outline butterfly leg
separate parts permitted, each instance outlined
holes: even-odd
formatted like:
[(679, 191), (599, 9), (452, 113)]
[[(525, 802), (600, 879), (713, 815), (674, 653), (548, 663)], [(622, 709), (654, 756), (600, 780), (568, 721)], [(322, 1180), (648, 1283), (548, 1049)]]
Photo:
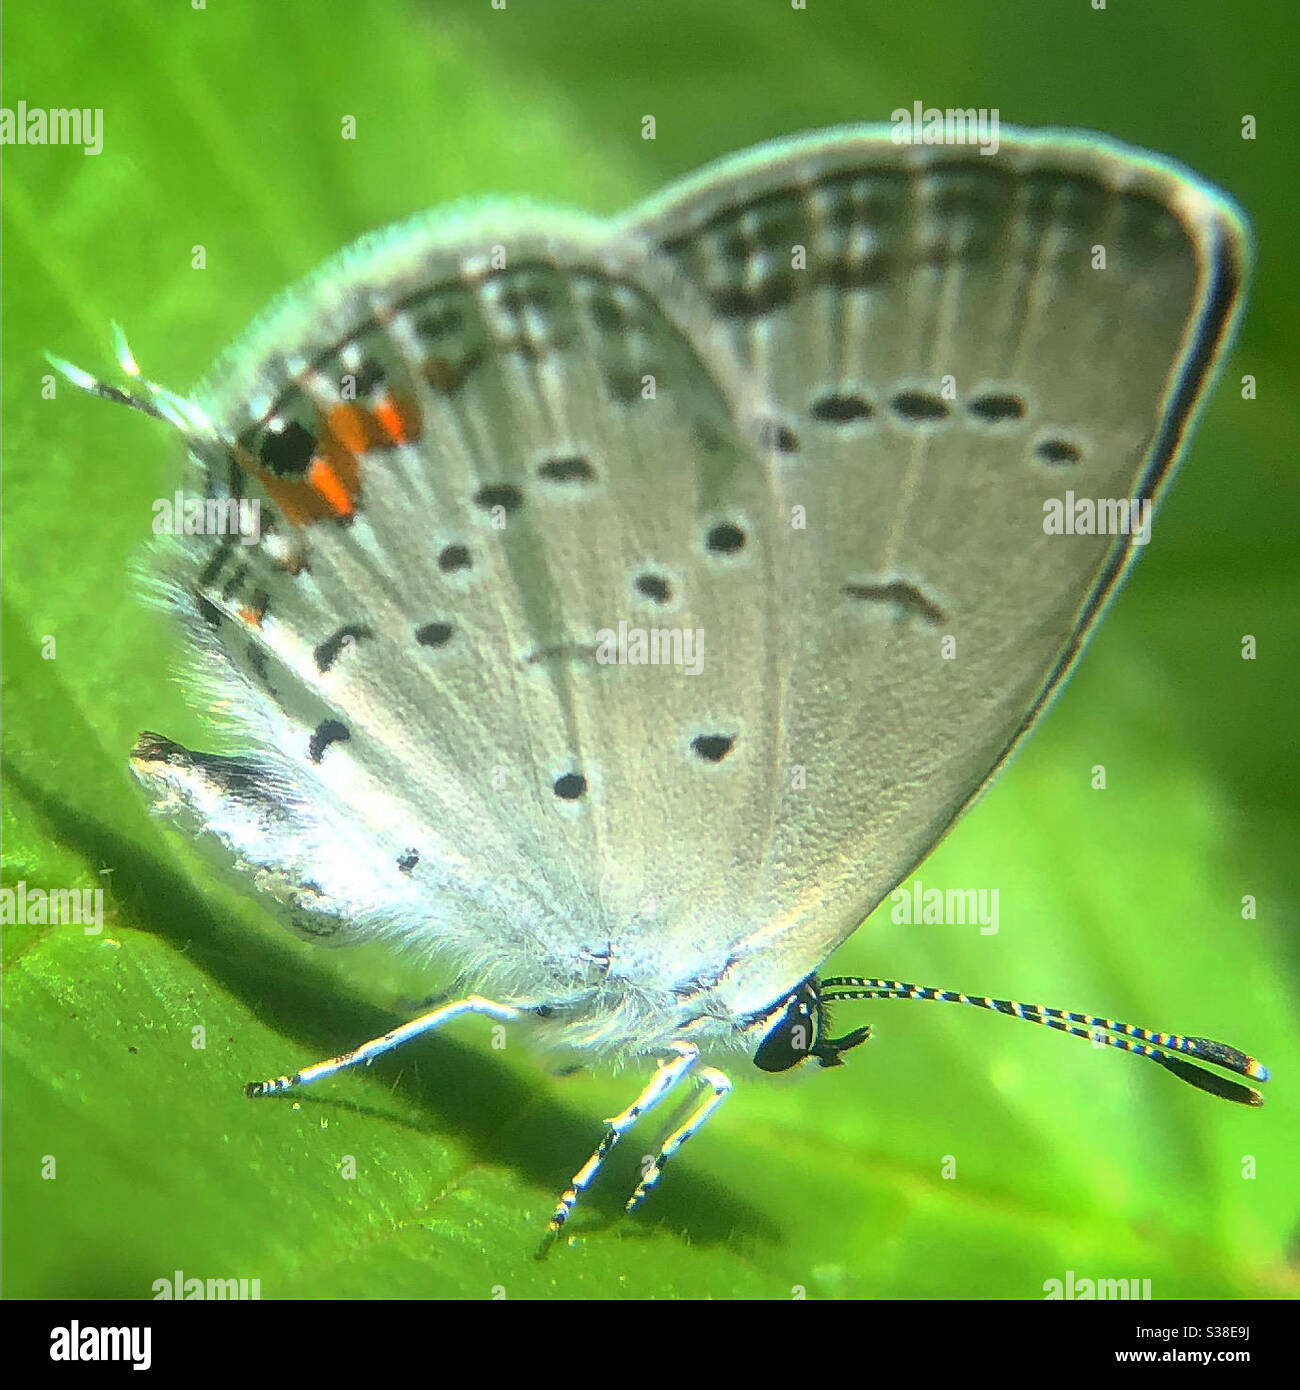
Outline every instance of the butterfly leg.
[(699, 1131), (712, 1113), (720, 1106), (733, 1089), (730, 1079), (723, 1073), (711, 1067), (702, 1067), (695, 1073), (695, 1079), (710, 1092), (680, 1127), (664, 1140), (656, 1156), (626, 1204), (626, 1210), (631, 1213), (638, 1207), (658, 1181), (668, 1163), (687, 1140)]
[(568, 1218), (581, 1195), (591, 1183), (606, 1157), (638, 1118), (656, 1105), (691, 1072), (698, 1060), (700, 1050), (692, 1044), (679, 1044), (674, 1047), (672, 1056), (660, 1061), (657, 1070), (633, 1103), (621, 1113), (607, 1120), (608, 1129), (601, 1142), (561, 1196), (547, 1228), (543, 1251), (553, 1241)]
[(245, 1085), (245, 1095), (256, 1097), (282, 1092), (320, 1079), (350, 1066), (370, 1061), (390, 1049), (464, 1014), (483, 1014), (503, 1022), (515, 1021), (521, 1017), (520, 1010), (476, 996), (469, 996), (426, 1013), (383, 1035), (335, 1057), (322, 1061), (293, 1074)]

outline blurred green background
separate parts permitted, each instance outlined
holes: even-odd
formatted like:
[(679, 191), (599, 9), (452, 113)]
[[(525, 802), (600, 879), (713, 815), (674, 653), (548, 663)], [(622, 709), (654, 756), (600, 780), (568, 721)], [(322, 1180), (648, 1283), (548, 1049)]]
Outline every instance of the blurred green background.
[[(1294, 1296), (1300, 1287), (1296, 898), (1297, 301), (1293, 4), (1237, 9), (1206, 0), (1111, 4), (936, 0), (923, 4), (564, 0), (454, 3), (213, 0), (207, 5), (53, 0), (2, 14), (4, 104), (103, 107), (105, 149), (6, 148), (3, 172), (3, 883), (106, 889), (106, 931), (7, 926), (3, 934), (3, 1293), (143, 1298), (163, 1276), (260, 1278), (263, 1297), (516, 1297), (1039, 1297), (1051, 1277), (1150, 1278), (1156, 1298)], [(1102, 1012), (1236, 1043), (1265, 1058), (1276, 1076), (1262, 1112), (1222, 1104), (1141, 1063), (971, 1010), (891, 1003), (859, 1008), (878, 1036), (842, 1070), (769, 1081), (742, 1067), (737, 1092), (635, 1221), (615, 1221), (645, 1139), (634, 1140), (548, 1263), (530, 1259), (554, 1196), (632, 1086), (632, 1076), (552, 1078), (520, 1047), (494, 1053), (474, 1020), (292, 1101), (250, 1104), (239, 1084), (309, 1062), (384, 1029), (422, 985), (374, 954), (327, 953), (287, 940), (144, 813), (124, 766), (135, 733), (149, 727), (199, 746), (212, 741), (168, 674), (176, 637), (133, 597), (128, 571), (180, 469), (173, 441), (153, 423), (61, 388), (43, 399), (44, 348), (112, 375), (109, 321), (121, 320), (147, 373), (184, 390), (272, 296), (361, 232), (462, 194), (513, 193), (610, 214), (717, 155), (805, 128), (876, 118), (914, 102), (999, 107), (1003, 123), (1087, 126), (1180, 158), (1236, 195), (1254, 219), (1260, 250), (1254, 295), (1235, 353), (1145, 555), (1065, 694), (1007, 775), (924, 867), (926, 883), (999, 886), (1002, 931), (892, 926), (886, 909), (833, 959), (833, 967)], [(1107, 765), (1109, 790), (1089, 790), (1092, 764)], [(1242, 374), (1258, 378), (1258, 400), (1241, 400)]]

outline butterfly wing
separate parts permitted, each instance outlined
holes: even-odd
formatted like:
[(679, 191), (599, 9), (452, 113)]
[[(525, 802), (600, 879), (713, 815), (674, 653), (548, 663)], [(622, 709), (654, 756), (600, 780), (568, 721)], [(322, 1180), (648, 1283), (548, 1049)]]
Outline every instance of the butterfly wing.
[(1168, 478), (1233, 322), (1248, 267), (1248, 231), (1224, 198), (1186, 172), (1098, 138), (1051, 131), (1005, 137), (992, 157), (975, 147), (898, 146), (878, 127), (789, 140), (719, 163), (634, 211), (626, 226), (653, 242), (703, 293), (731, 351), (766, 405), (777, 591), (762, 652), (745, 676), (771, 685), (771, 797), (763, 809), (762, 871), (754, 886), (763, 921), (739, 949), (727, 990), (738, 1011), (761, 1006), (778, 976), (792, 983), (817, 966), (921, 859), (1015, 749), (1068, 671), (1136, 549), (1132, 535), (1050, 533), (1044, 505), (1075, 499), (1153, 500)]
[(722, 969), (730, 939), (709, 926), (742, 920), (770, 829), (750, 808), (772, 804), (767, 741), (776, 735), (778, 690), (761, 668), (778, 591), (778, 546), (764, 457), (748, 437), (747, 387), (727, 353), (710, 350), (715, 328), (701, 297), (636, 237), (609, 236), (605, 224), (507, 205), (403, 228), (317, 275), (236, 349), (197, 398), (213, 427), (203, 491), (257, 500), (263, 522), (258, 544), (186, 542), (170, 559), (174, 595), (202, 649), (214, 696), (241, 726), (235, 758), (190, 754), (156, 738), (142, 741), (135, 768), (163, 809), (187, 808), (289, 909), (290, 924), (317, 937), (390, 933), (459, 958), (481, 990), (555, 1002), (604, 982), (613, 1013), (650, 997), (665, 1030), (675, 1025), (663, 1002)]

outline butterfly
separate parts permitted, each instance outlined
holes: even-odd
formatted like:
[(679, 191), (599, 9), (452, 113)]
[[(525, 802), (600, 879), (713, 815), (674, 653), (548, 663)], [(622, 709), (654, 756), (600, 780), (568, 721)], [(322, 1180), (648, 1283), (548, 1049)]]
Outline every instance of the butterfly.
[(330, 946), (380, 939), (445, 963), (457, 989), (412, 1021), (334, 1058), (247, 1088), (252, 1096), (287, 1091), (361, 1062), (467, 1013), (522, 1026), (541, 1046), (643, 1069), (644, 1084), (561, 1194), (547, 1230), (553, 1240), (615, 1145), (661, 1101), (694, 1095), (627, 1202), (633, 1209), (732, 1089), (726, 1059), (739, 1054), (767, 1072), (839, 1064), (871, 1029), (830, 1036), (828, 1006), (842, 1000), (928, 999), (987, 1008), (1138, 1055), (1213, 1095), (1257, 1105), (1260, 1093), (1203, 1065), (1261, 1082), (1267, 1069), (1235, 1047), (1068, 1011), (872, 978), (819, 977), (823, 962), (915, 867), (1010, 758), (1069, 672), (1140, 544), (1135, 528), (1044, 524), (1066, 490), (1117, 519), (1157, 498), (1178, 459), (1238, 316), (1249, 271), (1250, 233), (1234, 205), (1185, 169), (1099, 136), (1056, 131), (1005, 133), (994, 156), (961, 146), (899, 146), (886, 128), (861, 126), (790, 138), (721, 161), (612, 221), (502, 200), (436, 211), (361, 241), (279, 302), (188, 396), (147, 382), (122, 339), (123, 388), (52, 358), (79, 387), (161, 418), (184, 437), (195, 495), (218, 516), (255, 516), (257, 528), (172, 537), (158, 554), (166, 601), (186, 630), (190, 683), (234, 725), (238, 754), (199, 753), (153, 732), (140, 735), (130, 765), (155, 811), (200, 837), (298, 933)]

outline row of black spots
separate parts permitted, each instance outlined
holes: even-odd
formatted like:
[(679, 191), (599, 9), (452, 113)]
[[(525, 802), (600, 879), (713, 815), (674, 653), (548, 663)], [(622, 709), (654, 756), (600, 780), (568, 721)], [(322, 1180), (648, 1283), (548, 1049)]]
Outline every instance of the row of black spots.
[(397, 857), (396, 864), (399, 871), (405, 874), (411, 874), (420, 862), (419, 852), (412, 847), (408, 847)]
[[(697, 735), (690, 743), (692, 753), (703, 762), (718, 764), (732, 752), (736, 741), (735, 735), (714, 733)], [(568, 772), (556, 778), (553, 785), (554, 794), (562, 800), (575, 801), (585, 795), (589, 789), (588, 780), (579, 772)]]
[(945, 620), (942, 610), (913, 585), (900, 580), (877, 584), (852, 582), (843, 585), (843, 592), (848, 596), (857, 600), (892, 607), (898, 617), (914, 617), (932, 626), (940, 626)]
[(359, 641), (373, 637), (373, 630), (364, 624), (350, 624), (342, 627), (314, 648), (313, 655), (317, 670), (322, 674), (329, 671), (345, 649), (351, 649)]
[[(875, 410), (871, 402), (856, 392), (829, 392), (814, 398), (809, 406), (809, 415), (818, 423), (840, 426), (852, 425), (873, 418)], [(897, 419), (905, 423), (920, 424), (935, 423), (948, 419), (953, 411), (950, 403), (937, 393), (908, 389), (895, 394), (889, 401), (889, 408)], [(978, 420), (989, 425), (1008, 423), (1024, 419), (1027, 407), (1024, 399), (1014, 393), (996, 392), (973, 397), (967, 404), (967, 411)]]
[[(692, 753), (703, 762), (718, 764), (731, 753), (736, 743), (736, 736), (731, 734), (711, 733), (697, 735), (690, 743)], [(589, 783), (581, 772), (567, 772), (556, 778), (553, 784), (553, 791), (557, 798), (567, 801), (575, 801), (583, 797), (589, 790)]]
[[(565, 486), (581, 485), (595, 482), (599, 476), (595, 467), (585, 456), (575, 454), (546, 459), (536, 467), (538, 475), (544, 482)], [(499, 506), (508, 514), (518, 511), (524, 504), (524, 492), (513, 483), (491, 483), (480, 486), (473, 495), (474, 504), (488, 513)], [(439, 562), (444, 571), (469, 567), (470, 559), (465, 546), (449, 546), (442, 553)]]
[[(835, 426), (848, 426), (872, 419), (875, 413), (873, 405), (861, 394), (850, 392), (830, 392), (817, 397), (809, 405), (809, 415), (819, 423)], [(948, 418), (950, 411), (948, 403), (936, 393), (911, 390), (896, 393), (888, 403), (895, 417), (904, 423), (917, 424), (934, 423)]]

